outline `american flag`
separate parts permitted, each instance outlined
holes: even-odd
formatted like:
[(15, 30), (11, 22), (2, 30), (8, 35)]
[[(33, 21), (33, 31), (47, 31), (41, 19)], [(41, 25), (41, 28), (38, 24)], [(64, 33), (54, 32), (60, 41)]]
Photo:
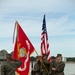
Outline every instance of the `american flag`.
[(41, 53), (43, 57), (43, 54), (47, 54), (48, 56), (48, 61), (50, 61), (50, 52), (49, 48), (48, 37), (46, 25), (45, 15), (44, 15), (42, 27), (41, 40)]

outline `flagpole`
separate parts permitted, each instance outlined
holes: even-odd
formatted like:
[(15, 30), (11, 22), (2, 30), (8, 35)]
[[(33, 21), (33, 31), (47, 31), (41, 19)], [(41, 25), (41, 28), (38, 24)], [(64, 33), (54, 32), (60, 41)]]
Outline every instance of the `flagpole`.
[(15, 23), (13, 35), (13, 44), (14, 42), (15, 33), (16, 27), (16, 21)]
[[(42, 60), (43, 59), (39, 57), (39, 58), (41, 61), (41, 63), (45, 69), (48, 74), (48, 71)], [(38, 56), (39, 56), (38, 52), (35, 50), (34, 50), (37, 55)]]
[[(16, 39), (17, 47), (18, 50), (18, 42), (17, 44), (18, 38), (17, 40), (18, 36), (18, 22), (16, 21), (15, 23), (13, 35), (13, 44), (15, 39)], [(16, 36), (15, 34), (16, 31)], [(14, 53), (13, 52), (13, 54), (14, 54)]]
[[(18, 37), (19, 33), (18, 30), (19, 32), (18, 23), (16, 20), (15, 24), (13, 36), (13, 43), (14, 41), (15, 31), (17, 27), (17, 32), (16, 39), (18, 42), (19, 38)], [(42, 60), (43, 59), (39, 57), (39, 58), (41, 62), (41, 63), (45, 69), (48, 74), (48, 71)], [(35, 50), (34, 51), (36, 52), (37, 56), (39, 56), (38, 52)]]
[[(18, 22), (16, 21), (15, 23), (13, 35), (13, 42), (14, 44), (15, 32), (17, 28), (17, 33), (18, 35)], [(17, 35), (16, 36), (17, 39)]]

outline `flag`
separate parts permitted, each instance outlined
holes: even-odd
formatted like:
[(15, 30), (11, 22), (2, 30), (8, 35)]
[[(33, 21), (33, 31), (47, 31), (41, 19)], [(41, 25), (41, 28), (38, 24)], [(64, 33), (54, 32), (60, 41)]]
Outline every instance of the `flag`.
[(28, 38), (23, 30), (18, 22), (16, 22), (17, 30), (17, 35), (15, 45), (14, 47), (13, 58), (18, 59), (22, 62), (22, 64), (16, 71), (17, 74), (20, 75), (28, 75), (29, 74), (30, 62), (30, 56), (34, 50), (35, 49)]
[(42, 27), (41, 40), (41, 53), (43, 57), (43, 54), (47, 54), (48, 56), (48, 61), (50, 61), (50, 52), (49, 48), (48, 37), (46, 25), (45, 15), (44, 15)]

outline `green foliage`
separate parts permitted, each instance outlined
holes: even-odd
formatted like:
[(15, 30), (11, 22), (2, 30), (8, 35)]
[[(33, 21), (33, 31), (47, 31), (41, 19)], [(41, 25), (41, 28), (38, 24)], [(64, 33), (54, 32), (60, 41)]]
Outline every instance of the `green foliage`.
[(33, 56), (31, 56), (30, 59), (30, 61), (35, 61), (37, 59)]
[(69, 61), (74, 61), (75, 63), (75, 57), (70, 57), (65, 60)]

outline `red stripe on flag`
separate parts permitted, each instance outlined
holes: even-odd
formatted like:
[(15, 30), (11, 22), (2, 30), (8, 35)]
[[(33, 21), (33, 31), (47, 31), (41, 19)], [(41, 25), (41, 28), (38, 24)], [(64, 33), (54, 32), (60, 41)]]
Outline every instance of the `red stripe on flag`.
[(50, 61), (50, 53), (48, 40), (48, 36), (47, 32), (45, 19), (45, 14), (44, 16), (42, 28), (41, 39), (41, 54), (44, 55), (42, 54), (47, 54), (48, 56), (48, 61)]

